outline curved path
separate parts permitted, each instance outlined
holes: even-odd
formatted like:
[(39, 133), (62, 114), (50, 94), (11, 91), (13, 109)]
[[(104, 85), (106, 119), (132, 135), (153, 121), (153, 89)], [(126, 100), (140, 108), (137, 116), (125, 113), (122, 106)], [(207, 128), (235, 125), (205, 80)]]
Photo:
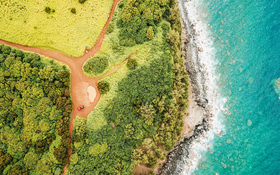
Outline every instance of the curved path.
[[(97, 87), (97, 82), (101, 79), (114, 73), (121, 66), (126, 62), (128, 58), (118, 65), (113, 67), (109, 72), (104, 75), (95, 78), (91, 78), (85, 75), (82, 69), (83, 66), (86, 61), (100, 51), (105, 34), (108, 26), (114, 13), (115, 9), (117, 5), (120, 0), (114, 0), (111, 11), (109, 17), (100, 34), (94, 46), (89, 50), (85, 50), (84, 55), (80, 57), (70, 57), (60, 52), (43, 49), (34, 47), (26, 46), (5, 41), (0, 39), (0, 44), (3, 44), (27, 51), (33, 52), (50, 58), (68, 65), (71, 71), (71, 96), (73, 103), (73, 107), (71, 116), (71, 120), (69, 126), (69, 135), (72, 144), (72, 133), (74, 125), (75, 118), (77, 115), (85, 119), (89, 113), (93, 111), (94, 108), (97, 104), (101, 96), (99, 91)], [(89, 99), (87, 89), (90, 86), (94, 87), (96, 91), (96, 95), (94, 100), (92, 103)], [(71, 147), (69, 147), (68, 152), (68, 157), (67, 164), (64, 168), (64, 175), (68, 167), (70, 155), (71, 155)], [(84, 105), (85, 108), (79, 112), (77, 109), (80, 105)], [(135, 56), (134, 54), (129, 57)]]

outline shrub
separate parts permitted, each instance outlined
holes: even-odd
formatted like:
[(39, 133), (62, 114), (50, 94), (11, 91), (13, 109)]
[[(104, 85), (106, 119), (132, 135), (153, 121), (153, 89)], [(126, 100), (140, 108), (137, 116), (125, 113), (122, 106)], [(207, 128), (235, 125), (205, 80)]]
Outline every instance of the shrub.
[(134, 59), (129, 59), (127, 62), (127, 67), (130, 69), (135, 69), (137, 65), (137, 61)]
[(71, 13), (76, 14), (76, 9), (75, 8), (71, 8), (70, 12), (71, 10)]
[(45, 12), (49, 14), (51, 13), (51, 8), (49, 7), (45, 7)]
[(113, 23), (109, 23), (108, 28), (107, 26), (106, 34), (108, 34), (112, 32), (113, 32), (114, 28), (114, 24)]
[(83, 4), (86, 0), (79, 0), (79, 3)]
[(108, 67), (109, 63), (108, 59), (107, 57), (103, 55), (104, 56), (95, 56), (87, 61), (83, 67), (84, 72), (89, 73), (91, 75), (96, 76), (104, 72), (104, 70)]
[(99, 90), (101, 94), (104, 94), (108, 92), (110, 88), (109, 85), (109, 83), (105, 81), (101, 81), (97, 83), (99, 84), (97, 85)]
[(147, 31), (147, 36), (146, 34), (147, 38), (152, 39), (153, 39), (154, 35), (153, 28), (154, 27), (150, 26)]
[[(51, 9), (50, 7), (45, 7), (45, 12), (49, 14), (52, 13), (56, 12), (55, 11), (55, 9)], [(38, 28), (33, 27), (36, 29)]]

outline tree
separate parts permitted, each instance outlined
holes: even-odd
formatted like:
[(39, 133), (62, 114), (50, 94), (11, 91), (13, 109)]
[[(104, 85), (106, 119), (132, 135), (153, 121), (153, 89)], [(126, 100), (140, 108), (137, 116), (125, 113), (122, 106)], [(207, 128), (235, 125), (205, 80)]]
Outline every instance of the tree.
[(36, 172), (39, 174), (52, 174), (52, 168), (51, 170), (52, 164), (52, 162), (44, 158), (43, 158), (39, 160), (36, 166)]
[(79, 3), (83, 4), (83, 2), (84, 4), (86, 0), (79, 0)]
[(132, 58), (128, 59), (127, 63), (127, 67), (132, 70), (136, 68), (137, 66), (137, 61), (134, 59), (130, 59)]
[(131, 122), (130, 124), (129, 124), (125, 126), (126, 130), (125, 131), (126, 137), (130, 138), (132, 134), (133, 134), (135, 129), (134, 128)]
[(89, 154), (95, 156), (97, 156), (99, 154), (104, 153), (108, 150), (108, 146), (106, 142), (102, 144), (99, 144), (99, 143), (92, 145), (94, 146), (89, 147)]
[(101, 94), (105, 94), (109, 91), (110, 87), (108, 82), (104, 81), (99, 81), (97, 85), (98, 88)]
[(49, 14), (51, 13), (51, 8), (49, 7), (45, 7), (45, 12)]
[(76, 14), (76, 9), (75, 8), (71, 8), (70, 12), (71, 10), (71, 13)]
[(28, 172), (25, 171), (25, 169), (18, 165), (14, 166), (13, 169), (12, 167), (8, 173), (8, 175), (20, 175), (18, 174), (23, 175), (28, 175)]
[(140, 109), (141, 116), (145, 121), (145, 123), (149, 125), (153, 125), (154, 118), (156, 114), (156, 112), (153, 106), (151, 105), (145, 104), (147, 105), (142, 105)]
[(26, 167), (29, 169), (33, 168), (37, 163), (37, 162), (39, 159), (37, 154), (32, 152), (28, 152), (25, 156), (23, 161)]
[(154, 105), (155, 105), (158, 110), (158, 111), (160, 114), (164, 111), (165, 107), (164, 105), (166, 97), (167, 96), (163, 96), (161, 100), (158, 98), (153, 100)]
[(73, 153), (75, 154), (71, 154), (70, 161), (74, 163), (75, 164), (77, 164), (79, 157), (77, 153)]
[(67, 155), (67, 148), (63, 145), (61, 145), (57, 148), (55, 148), (54, 154), (57, 160), (58, 161), (63, 163), (64, 164), (65, 164), (67, 160), (66, 161)]
[(153, 39), (154, 35), (153, 27), (151, 26), (150, 26), (147, 31), (147, 36), (146, 34), (147, 38), (152, 39)]
[(4, 153), (4, 152), (1, 148), (0, 151), (0, 169), (1, 173), (6, 167), (7, 165), (8, 167), (8, 165), (13, 159), (10, 154), (6, 153)]
[(152, 150), (148, 150), (147, 152), (148, 160), (148, 165), (152, 168), (154, 168), (156, 166), (157, 162), (157, 158), (155, 156), (153, 151)]
[(144, 154), (142, 149), (137, 148), (133, 150), (131, 157), (132, 161), (134, 165), (144, 164), (148, 163), (148, 158), (146, 154)]

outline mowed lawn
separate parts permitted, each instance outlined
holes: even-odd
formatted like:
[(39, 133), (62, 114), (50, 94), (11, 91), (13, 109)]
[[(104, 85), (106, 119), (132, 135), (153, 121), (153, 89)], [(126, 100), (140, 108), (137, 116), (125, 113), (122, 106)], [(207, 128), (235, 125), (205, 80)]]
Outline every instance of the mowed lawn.
[[(67, 55), (75, 57), (81, 56), (86, 48), (90, 48), (94, 45), (108, 18), (114, 0), (86, 0), (84, 4), (79, 3), (79, 0), (32, 0), (6, 0), (4, 1), (0, 1), (0, 38), (4, 40), (20, 44), (52, 50), (63, 52)], [(49, 7), (49, 13), (45, 12), (45, 7)], [(75, 8), (76, 13), (71, 12), (71, 8)]]

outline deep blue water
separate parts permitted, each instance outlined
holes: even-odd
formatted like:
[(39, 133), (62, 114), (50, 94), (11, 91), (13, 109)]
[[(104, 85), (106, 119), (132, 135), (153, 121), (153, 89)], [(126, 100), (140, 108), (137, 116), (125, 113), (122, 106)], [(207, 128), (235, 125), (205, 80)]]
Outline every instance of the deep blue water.
[(270, 175), (275, 174), (280, 174), (280, 105), (279, 94), (275, 93), (273, 81), (280, 77), (280, 0), (207, 0), (203, 2), (203, 6), (208, 8), (208, 15), (205, 20), (212, 26), (212, 35), (215, 39), (214, 46), (217, 52), (216, 59), (222, 64), (216, 68), (217, 74), (222, 74), (218, 83), (221, 95), (229, 100), (226, 104), (232, 115), (225, 115), (226, 120), (222, 123), (225, 125), (226, 134), (221, 137), (216, 136), (213, 141), (213, 147), (205, 154), (206, 160), (201, 158), (199, 168), (193, 173), (205, 175), (219, 173), (219, 175), (238, 174)]

